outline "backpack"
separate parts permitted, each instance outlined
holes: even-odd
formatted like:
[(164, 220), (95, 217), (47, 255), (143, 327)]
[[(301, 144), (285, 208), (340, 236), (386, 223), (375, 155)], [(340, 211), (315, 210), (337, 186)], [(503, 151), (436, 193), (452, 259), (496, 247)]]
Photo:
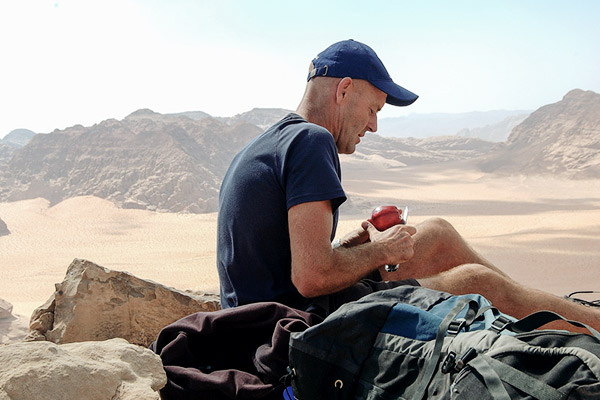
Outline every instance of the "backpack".
[[(403, 286), (369, 295), (357, 301), (346, 304), (326, 318), (322, 323), (291, 335), (289, 351), (289, 377), (295, 400), (320, 399), (359, 399), (363, 400), (414, 399), (557, 399), (600, 399), (600, 335), (590, 327), (591, 335), (554, 330), (535, 330), (546, 323), (563, 317), (544, 310), (519, 320), (498, 311), (481, 295), (456, 296), (422, 287)], [(569, 321), (578, 326), (585, 325)]]

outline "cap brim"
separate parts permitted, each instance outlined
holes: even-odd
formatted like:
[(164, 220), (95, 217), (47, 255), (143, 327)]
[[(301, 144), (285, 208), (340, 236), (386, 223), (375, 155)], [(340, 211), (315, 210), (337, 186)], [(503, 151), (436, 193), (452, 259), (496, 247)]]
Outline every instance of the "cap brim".
[(407, 106), (413, 103), (417, 100), (418, 96), (414, 93), (396, 84), (392, 81), (369, 81), (377, 88), (387, 94), (386, 103), (396, 106)]

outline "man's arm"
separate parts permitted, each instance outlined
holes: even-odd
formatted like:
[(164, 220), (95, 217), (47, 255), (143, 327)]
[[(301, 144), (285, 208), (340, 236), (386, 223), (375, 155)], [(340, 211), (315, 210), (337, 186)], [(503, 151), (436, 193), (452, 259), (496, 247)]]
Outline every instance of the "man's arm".
[(309, 298), (336, 292), (350, 286), (382, 265), (399, 263), (409, 260), (413, 254), (413, 241), (411, 236), (417, 231), (412, 226), (396, 226), (380, 233), (368, 221), (362, 224), (368, 231), (370, 242), (347, 248), (343, 246), (333, 250), (330, 241), (333, 221), (330, 201), (320, 201), (299, 204), (289, 209), (288, 216), (292, 262), (292, 281), (302, 296)]

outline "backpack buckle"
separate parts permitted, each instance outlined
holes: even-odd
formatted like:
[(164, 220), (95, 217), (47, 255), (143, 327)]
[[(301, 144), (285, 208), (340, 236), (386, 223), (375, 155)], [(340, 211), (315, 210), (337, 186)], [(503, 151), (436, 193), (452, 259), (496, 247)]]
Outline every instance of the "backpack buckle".
[(456, 361), (454, 370), (455, 369), (457, 371), (461, 371), (467, 364), (469, 362), (475, 358), (478, 354), (476, 350), (476, 349), (471, 347), (462, 355), (460, 359)]
[(446, 356), (442, 363), (441, 372), (445, 374), (449, 373), (450, 372), (454, 369), (456, 362), (456, 353), (450, 351)]
[(497, 333), (499, 333), (508, 327), (512, 322), (511, 320), (502, 315), (499, 316), (499, 317), (492, 322), (490, 329), (496, 332)]
[(447, 330), (448, 335), (456, 336), (461, 330), (465, 329), (466, 332), (468, 329), (467, 321), (463, 318), (458, 318), (450, 323)]

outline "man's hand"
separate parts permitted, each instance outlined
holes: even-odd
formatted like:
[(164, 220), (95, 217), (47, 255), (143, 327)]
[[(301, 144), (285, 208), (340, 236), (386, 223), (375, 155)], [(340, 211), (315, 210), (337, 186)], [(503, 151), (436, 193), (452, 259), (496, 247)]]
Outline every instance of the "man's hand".
[(332, 209), (329, 201), (317, 201), (298, 204), (288, 209), (288, 218), (290, 237), (291, 263), (291, 272), (292, 282), (302, 296), (310, 298), (336, 292), (352, 285), (384, 264), (397, 264), (408, 260), (414, 255), (412, 235), (417, 232), (413, 226), (398, 225), (380, 233), (374, 226), (366, 221), (361, 224), (361, 228), (354, 231), (344, 237), (344, 248), (332, 248), (330, 238), (333, 226)]
[(361, 226), (368, 233), (370, 241), (382, 244), (382, 250), (388, 259), (387, 264), (400, 264), (409, 260), (414, 256), (414, 241), (412, 237), (416, 232), (416, 228), (412, 226), (402, 225), (395, 225), (382, 232), (378, 231), (370, 222), (364, 221)]

